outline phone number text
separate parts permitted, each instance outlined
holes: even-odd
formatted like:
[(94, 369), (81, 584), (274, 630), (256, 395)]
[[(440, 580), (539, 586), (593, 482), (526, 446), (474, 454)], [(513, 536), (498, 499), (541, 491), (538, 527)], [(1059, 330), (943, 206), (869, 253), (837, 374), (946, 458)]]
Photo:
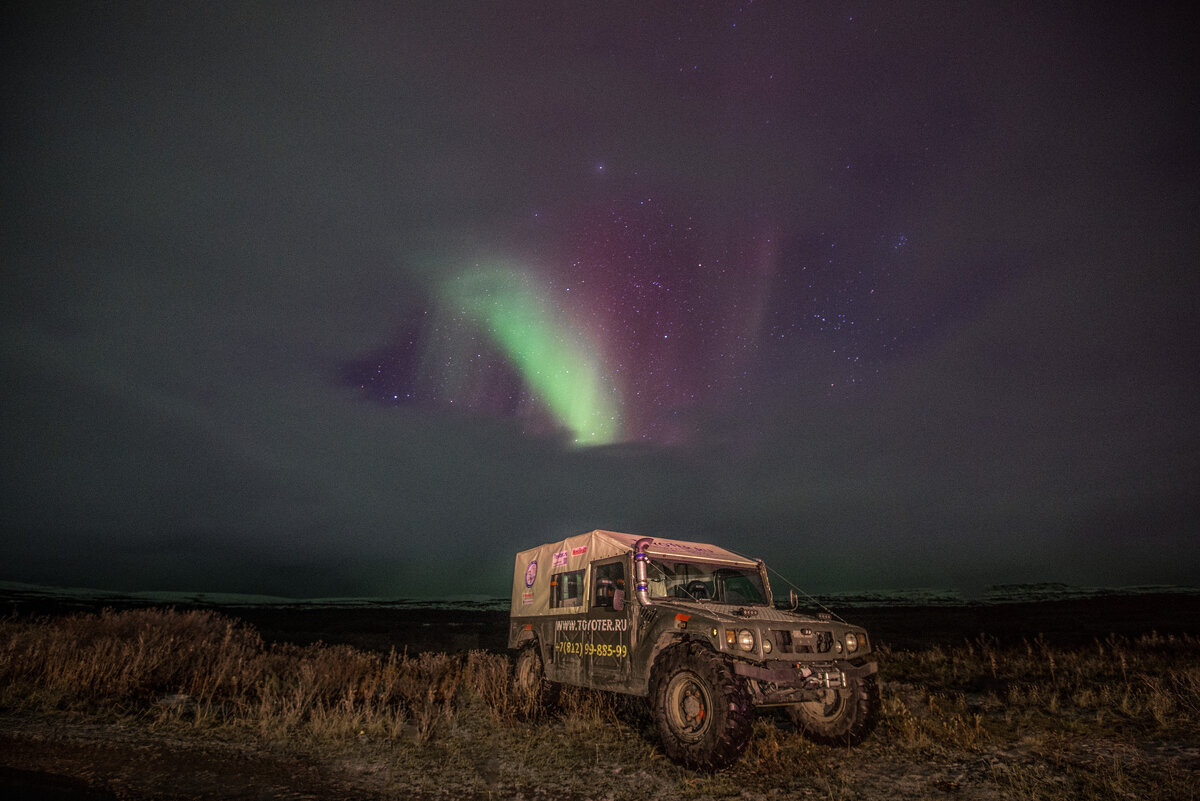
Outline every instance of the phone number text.
[(555, 650), (560, 653), (570, 655), (582, 655), (623, 659), (628, 657), (628, 646), (617, 644), (570, 642), (560, 640), (555, 643)]

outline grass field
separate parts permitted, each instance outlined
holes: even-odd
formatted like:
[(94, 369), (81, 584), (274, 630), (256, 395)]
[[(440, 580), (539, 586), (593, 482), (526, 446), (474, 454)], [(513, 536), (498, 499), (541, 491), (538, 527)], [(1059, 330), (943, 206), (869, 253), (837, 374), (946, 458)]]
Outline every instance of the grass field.
[(1200, 761), (1200, 639), (1188, 636), (1107, 637), (1079, 647), (1059, 648), (1038, 637), (1006, 644), (985, 636), (952, 645), (881, 652), (882, 724), (868, 743), (851, 751), (814, 745), (800, 737), (783, 715), (761, 714), (744, 760), (725, 772), (707, 776), (679, 768), (664, 759), (641, 701), (585, 691), (565, 691), (559, 711), (533, 720), (509, 692), (509, 657), (480, 650), (451, 655), (365, 652), (349, 646), (266, 644), (254, 629), (211, 611), (139, 610), (0, 621), (0, 704), (7, 719), (102, 724), (111, 730), (169, 742), (185, 757), (189, 747), (218, 742), (321, 764), (335, 785), (354, 797), (587, 798), (998, 798), (1031, 799), (1121, 798), (1196, 799)]

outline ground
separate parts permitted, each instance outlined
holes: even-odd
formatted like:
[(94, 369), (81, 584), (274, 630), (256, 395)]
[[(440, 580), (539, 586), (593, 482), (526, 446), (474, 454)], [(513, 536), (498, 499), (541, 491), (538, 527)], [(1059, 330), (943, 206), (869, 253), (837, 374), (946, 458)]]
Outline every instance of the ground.
[[(1100, 739), (1078, 743), (1048, 760), (1043, 743), (1015, 741), (983, 749), (969, 757), (927, 754), (920, 758), (881, 739), (851, 752), (803, 745), (774, 766), (793, 775), (775, 787), (745, 788), (738, 769), (711, 778), (674, 768), (651, 755), (645, 764), (618, 762), (602, 752), (571, 747), (575, 761), (567, 787), (529, 779), (538, 768), (536, 754), (525, 762), (487, 752), (485, 741), (472, 748), (462, 731), (451, 735), (460, 742), (435, 748), (451, 758), (432, 773), (408, 774), (411, 758), (368, 743), (357, 753), (316, 755), (282, 745), (195, 738), (113, 724), (76, 722), (50, 717), (0, 717), (0, 763), (36, 775), (43, 788), (48, 777), (70, 777), (77, 793), (63, 798), (181, 801), (239, 798), (257, 800), (496, 798), (556, 799), (673, 797), (712, 798), (998, 799), (1006, 798), (1077, 797), (1063, 769), (1064, 762), (1103, 773), (1107, 765), (1137, 764), (1180, 780), (1200, 779), (1200, 748), (1153, 742), (1133, 743)], [(562, 773), (561, 758), (551, 758), (546, 766), (547, 777)], [(439, 760), (417, 760), (427, 770)], [(759, 739), (773, 740), (793, 735), (761, 735)], [(1161, 799), (1193, 797), (1166, 794)]]
[[(986, 665), (986, 652), (1004, 636), (1059, 656), (1060, 675), (1076, 649), (1112, 647), (1113, 637), (1135, 638), (1157, 629), (1147, 641), (1168, 654), (1177, 635), (1195, 652), (1200, 597), (1120, 599), (977, 610), (866, 610), (846, 617), (868, 626), (883, 647), (884, 722), (866, 745), (850, 750), (813, 745), (802, 738), (782, 715), (760, 714), (750, 746), (742, 762), (717, 775), (696, 774), (667, 762), (637, 705), (599, 694), (569, 699), (561, 712), (539, 721), (499, 721), (479, 699), (468, 699), (430, 733), (409, 726), (389, 737), (374, 731), (336, 741), (257, 735), (245, 728), (198, 726), (187, 718), (116, 709), (110, 716), (64, 711), (0, 711), (0, 785), (40, 798), (196, 801), (200, 799), (556, 799), (712, 798), (939, 799), (1195, 798), (1200, 784), (1200, 727), (1177, 708), (1155, 711), (1156, 695), (1142, 692), (1156, 677), (1127, 676), (1127, 694), (1110, 713), (1080, 697), (1107, 689), (1076, 686), (1055, 675), (1056, 692), (1008, 682), (1007, 689), (958, 690), (951, 676), (970, 660)], [(449, 621), (466, 647), (501, 648), (504, 616), (473, 613), (469, 618), (385, 620), (354, 615), (288, 614), (277, 611), (260, 614), (255, 624), (274, 641), (340, 640), (371, 650), (387, 639), (380, 632), (399, 631), (414, 650), (434, 643)], [(1157, 727), (1134, 719), (1160, 713), (1165, 723)], [(1178, 675), (1195, 682), (1194, 667), (1179, 663)], [(16, 614), (64, 611), (20, 608)], [(900, 649), (923, 648), (919, 657)]]

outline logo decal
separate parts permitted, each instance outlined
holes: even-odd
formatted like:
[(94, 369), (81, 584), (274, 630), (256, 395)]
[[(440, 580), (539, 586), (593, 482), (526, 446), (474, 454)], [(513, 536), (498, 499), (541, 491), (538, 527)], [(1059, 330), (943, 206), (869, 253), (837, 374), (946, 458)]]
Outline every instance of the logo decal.
[(553, 567), (565, 566), (568, 562), (569, 554), (566, 550), (554, 553), (553, 558)]
[(537, 573), (537, 561), (535, 559), (529, 563), (525, 572), (525, 581), (526, 587), (532, 587), (535, 581)]
[(587, 546), (581, 546), (573, 549), (571, 553), (572, 556), (576, 556), (587, 553)]

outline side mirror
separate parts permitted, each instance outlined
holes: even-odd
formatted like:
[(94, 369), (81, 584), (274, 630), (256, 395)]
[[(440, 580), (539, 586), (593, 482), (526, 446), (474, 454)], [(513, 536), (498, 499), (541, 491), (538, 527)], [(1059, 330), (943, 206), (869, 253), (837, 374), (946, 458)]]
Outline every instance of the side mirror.
[(799, 605), (799, 598), (798, 594), (795, 589), (789, 589), (789, 602), (790, 606), (793, 611), (797, 609)]
[(612, 600), (613, 609), (616, 611), (622, 611), (624, 604), (624, 590), (618, 588), (614, 593)]

